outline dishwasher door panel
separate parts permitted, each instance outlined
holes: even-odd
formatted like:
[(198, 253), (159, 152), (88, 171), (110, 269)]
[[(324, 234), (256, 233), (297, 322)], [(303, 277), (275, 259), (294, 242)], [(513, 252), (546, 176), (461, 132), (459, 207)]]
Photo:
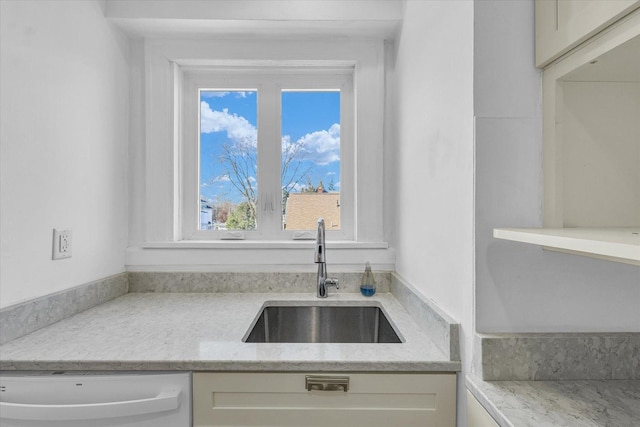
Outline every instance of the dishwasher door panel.
[(0, 375), (0, 424), (4, 427), (38, 427), (42, 426), (57, 427), (186, 427), (191, 425), (191, 377), (189, 373), (177, 374), (75, 375), (26, 375), (4, 374)]

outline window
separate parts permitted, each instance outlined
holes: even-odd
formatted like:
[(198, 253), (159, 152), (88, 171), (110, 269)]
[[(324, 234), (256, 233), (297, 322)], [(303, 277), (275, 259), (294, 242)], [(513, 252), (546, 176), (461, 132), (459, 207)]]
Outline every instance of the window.
[[(309, 269), (311, 242), (295, 239), (313, 239), (315, 233), (283, 223), (280, 166), (282, 156), (283, 118), (283, 93), (340, 91), (340, 177), (333, 182), (339, 184), (339, 227), (326, 227), (332, 267), (360, 269), (366, 261), (393, 269), (395, 252), (385, 242), (385, 222), (393, 224), (394, 194), (385, 194), (385, 185), (392, 177), (395, 164), (393, 157), (394, 140), (384, 146), (385, 71), (385, 44), (376, 40), (304, 40), (289, 38), (276, 40), (148, 40), (132, 45), (139, 61), (131, 76), (136, 83), (132, 98), (131, 195), (130, 247), (126, 256), (127, 268), (160, 270), (284, 271)], [(215, 206), (201, 201), (199, 137), (200, 90), (228, 92), (256, 91), (256, 112), (258, 193), (256, 230), (229, 230), (201, 229), (202, 222), (207, 224)], [(322, 184), (327, 185), (332, 181), (328, 177)], [(238, 242), (225, 239), (244, 238)], [(294, 132), (284, 130), (295, 139)]]
[(281, 183), (283, 198), (282, 208), (283, 214), (283, 228), (289, 230), (313, 230), (319, 217), (323, 217), (329, 230), (340, 230), (340, 91), (282, 91), (282, 136)]
[(182, 232), (185, 239), (224, 240), (228, 239), (275, 240), (307, 239), (315, 237), (315, 223), (320, 216), (326, 219), (328, 240), (354, 240), (355, 171), (353, 130), (354, 126), (353, 66), (339, 67), (263, 67), (203, 69), (194, 68), (185, 72), (182, 99), (184, 106), (184, 136), (182, 146), (184, 155), (195, 168), (184, 168)]
[(229, 91), (199, 89), (200, 113), (199, 148), (200, 190), (200, 230), (256, 230), (256, 220), (257, 194), (257, 90)]

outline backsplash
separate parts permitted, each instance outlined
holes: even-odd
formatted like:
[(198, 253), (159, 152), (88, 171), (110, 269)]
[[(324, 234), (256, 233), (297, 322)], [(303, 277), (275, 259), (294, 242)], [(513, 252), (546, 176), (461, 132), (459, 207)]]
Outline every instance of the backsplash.
[[(316, 280), (316, 273), (274, 273), (264, 272), (242, 273), (200, 272), (129, 272), (129, 292), (197, 292), (218, 293), (275, 292), (282, 293), (315, 292)], [(363, 273), (330, 273), (330, 277), (339, 279), (340, 289), (336, 291), (333, 287), (329, 292), (360, 292), (360, 281)], [(374, 272), (378, 292), (389, 292), (391, 276), (390, 272)]]
[(460, 351), (460, 324), (451, 318), (438, 307), (434, 302), (423, 296), (411, 285), (398, 275), (394, 273), (391, 276), (391, 292), (401, 305), (405, 308), (418, 324), (428, 331), (429, 335), (439, 348), (448, 356), (450, 360), (461, 360)]
[(7, 307), (0, 310), (0, 345), (22, 336), (103, 303), (128, 293), (129, 274), (125, 272), (99, 280), (22, 303)]
[(521, 334), (476, 335), (474, 370), (483, 380), (617, 380), (640, 379), (640, 333), (574, 333), (536, 334)]

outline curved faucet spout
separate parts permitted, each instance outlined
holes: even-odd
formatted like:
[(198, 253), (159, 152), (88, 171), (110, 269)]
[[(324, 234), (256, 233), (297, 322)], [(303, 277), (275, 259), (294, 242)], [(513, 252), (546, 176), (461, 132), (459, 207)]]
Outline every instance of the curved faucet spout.
[(315, 248), (314, 261), (316, 263), (326, 263), (325, 252), (325, 223), (323, 218), (319, 218), (317, 222), (317, 228)]
[(318, 264), (317, 281), (317, 298), (325, 298), (328, 296), (327, 287), (334, 286), (339, 290), (339, 283), (337, 279), (328, 278), (327, 275), (325, 250), (326, 246), (325, 241), (325, 224), (323, 218), (319, 218), (317, 222), (317, 229), (314, 258), (314, 262)]

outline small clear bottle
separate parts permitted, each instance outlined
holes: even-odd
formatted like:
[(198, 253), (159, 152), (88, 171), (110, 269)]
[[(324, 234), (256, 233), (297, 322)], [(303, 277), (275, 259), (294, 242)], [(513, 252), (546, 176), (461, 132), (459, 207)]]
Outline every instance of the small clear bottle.
[(369, 297), (374, 295), (376, 291), (376, 287), (374, 277), (371, 268), (370, 263), (366, 262), (365, 270), (362, 277), (360, 289), (362, 294)]

